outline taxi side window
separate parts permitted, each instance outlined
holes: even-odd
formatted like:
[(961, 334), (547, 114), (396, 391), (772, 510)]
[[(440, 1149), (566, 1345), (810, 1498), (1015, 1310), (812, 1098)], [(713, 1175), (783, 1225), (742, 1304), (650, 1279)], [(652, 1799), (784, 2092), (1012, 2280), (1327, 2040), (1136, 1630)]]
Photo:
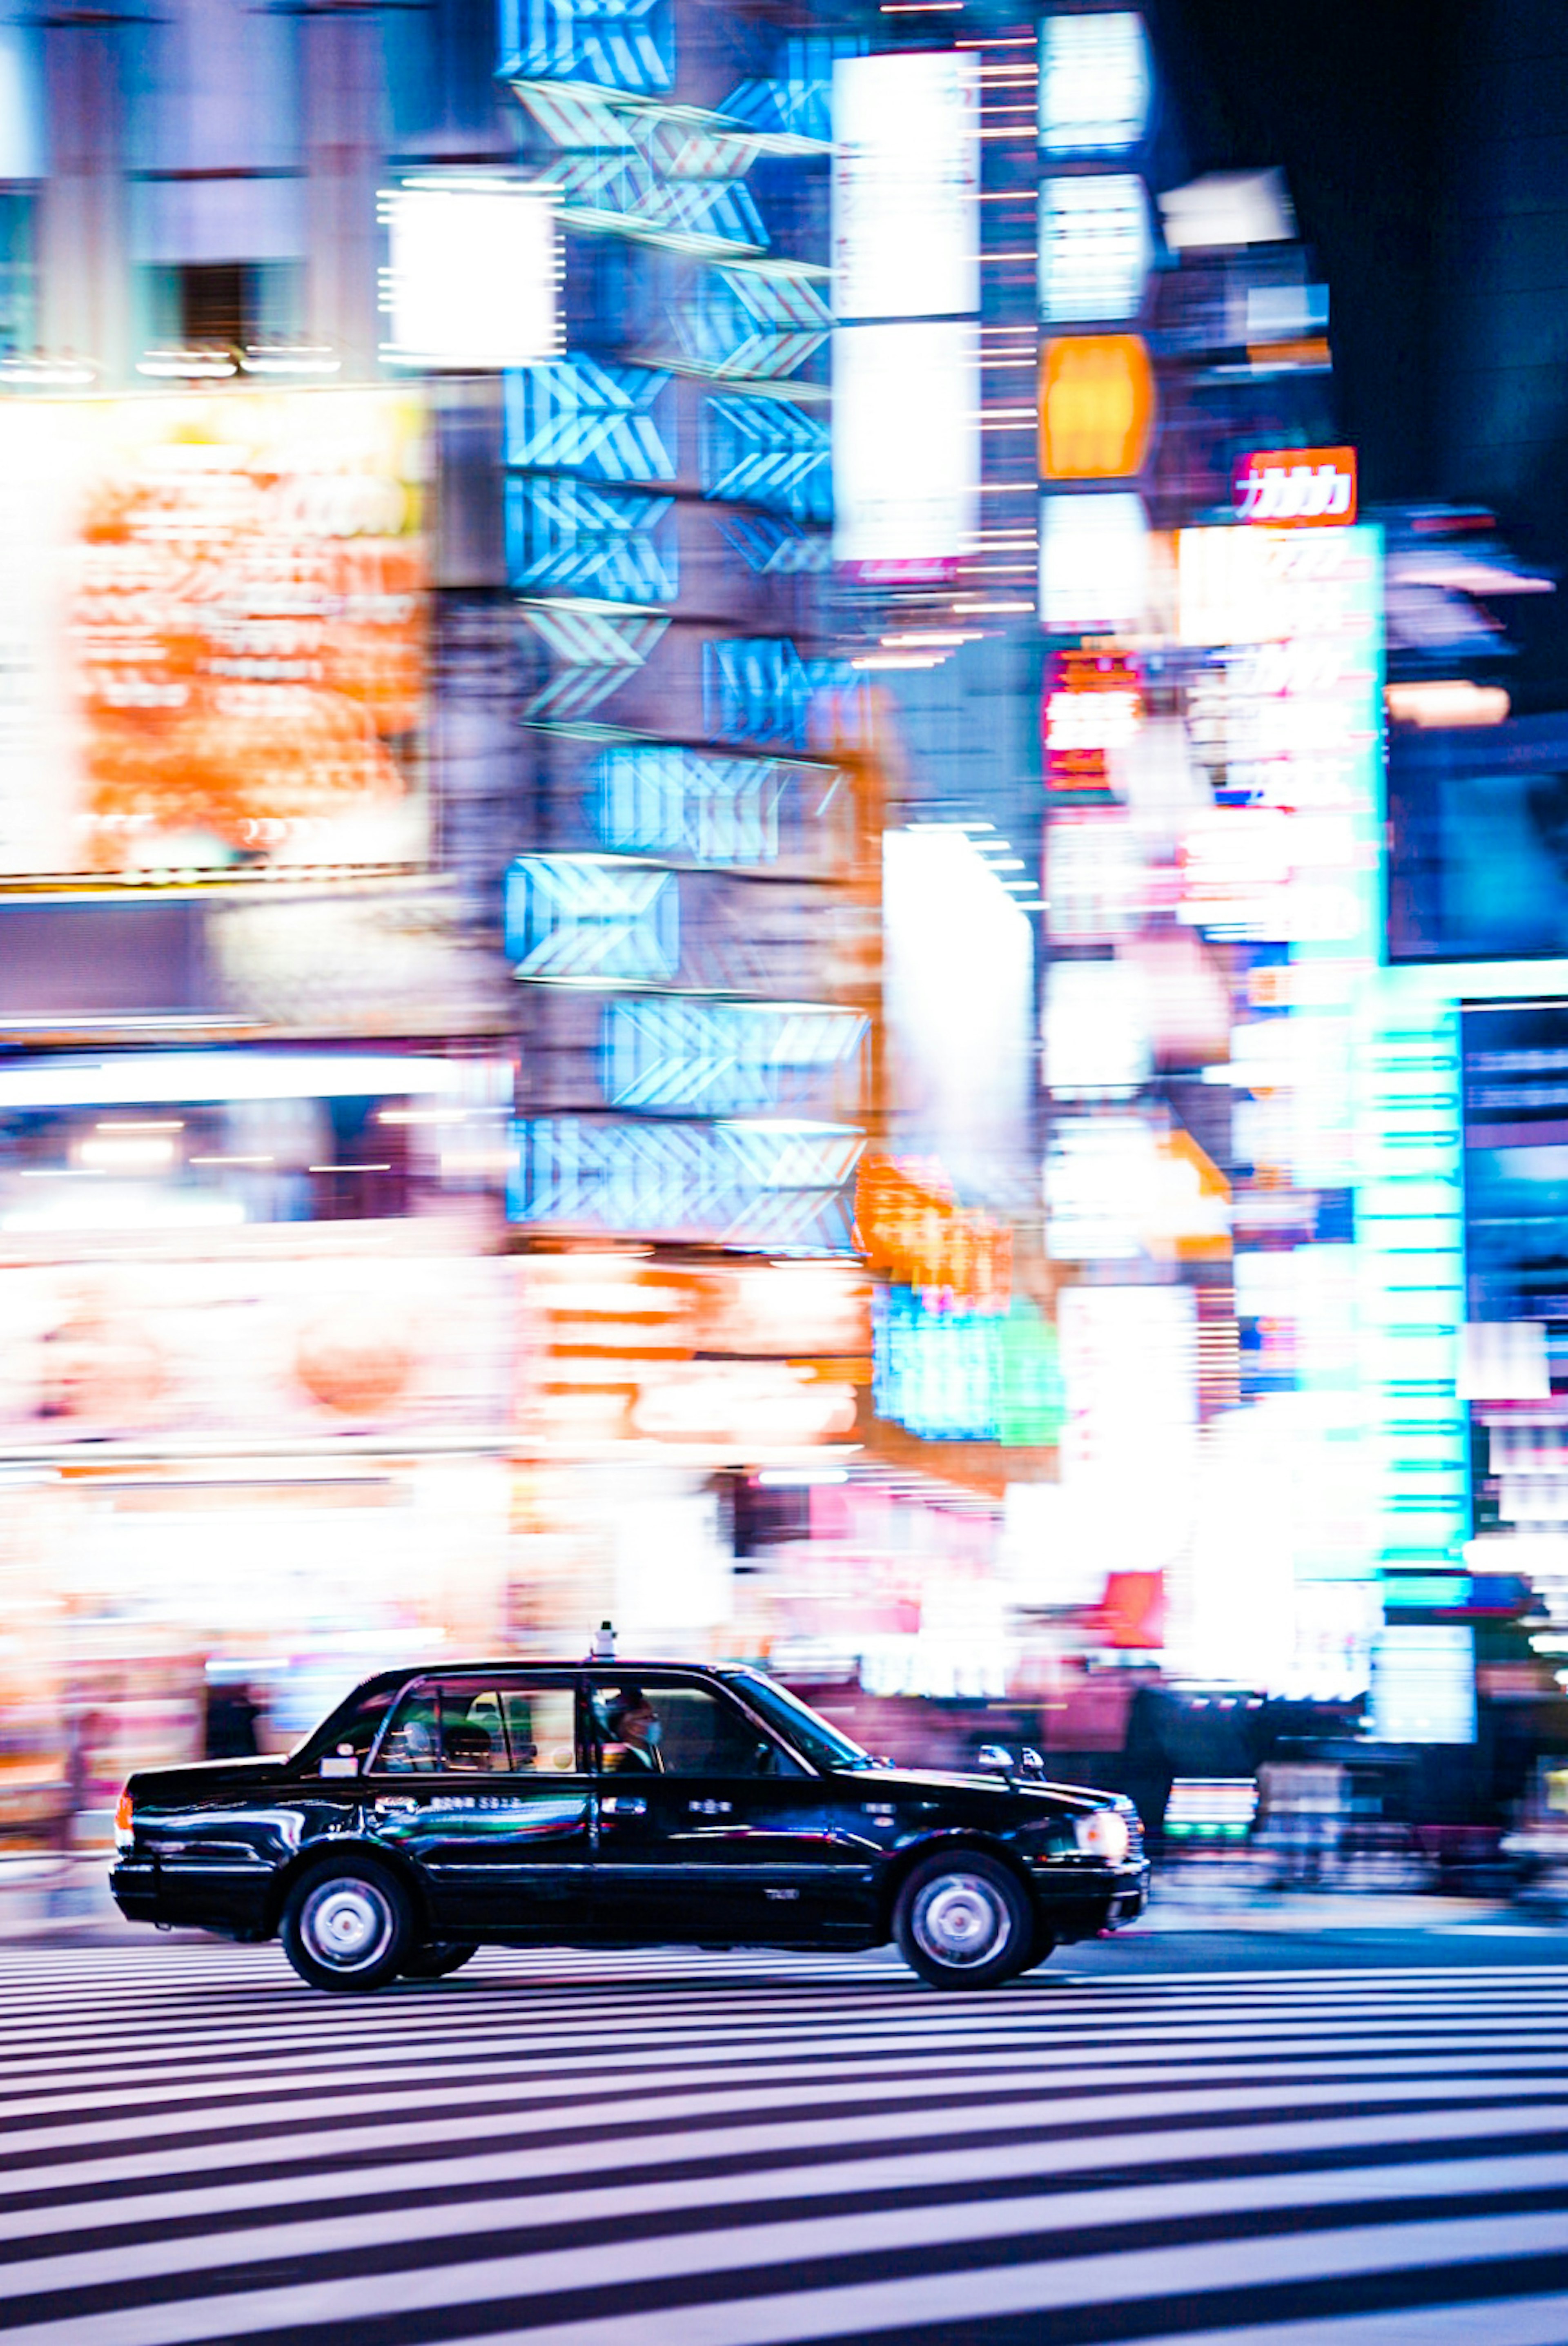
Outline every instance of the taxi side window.
[(571, 1687), (504, 1688), (502, 1699), (513, 1771), (525, 1773), (571, 1773), (577, 1768), (575, 1714), (576, 1698)]
[(603, 1770), (613, 1774), (651, 1772), (683, 1777), (750, 1778), (797, 1771), (756, 1726), (721, 1697), (703, 1688), (603, 1683), (595, 1688), (592, 1701)]
[(380, 1753), (377, 1770), (393, 1773), (526, 1774), (570, 1772), (575, 1767), (575, 1698), (572, 1688), (500, 1688), (479, 1680), (425, 1681), (407, 1690), (395, 1710)]
[(440, 1754), (440, 1689), (426, 1684), (408, 1690), (400, 1701), (380, 1750), (378, 1770), (399, 1773), (437, 1771)]

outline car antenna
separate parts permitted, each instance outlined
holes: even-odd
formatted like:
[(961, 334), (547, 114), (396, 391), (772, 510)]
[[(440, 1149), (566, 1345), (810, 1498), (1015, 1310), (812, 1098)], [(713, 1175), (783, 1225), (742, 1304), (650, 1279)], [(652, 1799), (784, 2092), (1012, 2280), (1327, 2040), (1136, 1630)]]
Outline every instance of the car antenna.
[(593, 1637), (589, 1658), (596, 1662), (613, 1661), (615, 1658), (615, 1632), (613, 1623), (606, 1618)]

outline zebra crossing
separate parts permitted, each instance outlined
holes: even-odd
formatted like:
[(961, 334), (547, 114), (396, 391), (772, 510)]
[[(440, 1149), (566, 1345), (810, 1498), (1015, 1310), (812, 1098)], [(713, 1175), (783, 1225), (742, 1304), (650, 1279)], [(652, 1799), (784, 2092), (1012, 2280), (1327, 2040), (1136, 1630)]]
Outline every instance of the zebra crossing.
[(292, 2346), (521, 2339), (540, 2346), (782, 2346), (796, 2341), (922, 2341), (922, 2346), (1086, 2346), (1090, 2340), (1214, 2346), (1568, 2346), (1568, 1973), (1539, 1964), (1129, 1974), (1058, 1962), (1011, 1988), (969, 1998), (932, 1994), (881, 1957), (486, 1952), (451, 1981), (357, 1999), (311, 1994), (275, 1951), (188, 1943), (10, 1949), (0, 1973), (0, 2335), (7, 2346), (170, 2346), (249, 2339)]

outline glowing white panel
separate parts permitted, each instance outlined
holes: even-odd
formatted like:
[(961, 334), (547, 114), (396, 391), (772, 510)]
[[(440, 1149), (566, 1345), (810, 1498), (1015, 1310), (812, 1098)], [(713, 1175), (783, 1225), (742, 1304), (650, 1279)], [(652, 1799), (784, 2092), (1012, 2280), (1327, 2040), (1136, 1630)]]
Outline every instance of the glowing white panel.
[(979, 112), (977, 63), (972, 56), (927, 50), (840, 60), (834, 67), (833, 307), (846, 320), (968, 315), (979, 310)]
[(1138, 145), (1148, 128), (1153, 95), (1151, 62), (1142, 18), (1132, 11), (1054, 16), (1042, 27), (1040, 76), (1040, 144), (1053, 155), (1124, 153)]
[(849, 327), (835, 332), (832, 434), (836, 559), (859, 578), (878, 583), (945, 577), (973, 539), (978, 499), (978, 350), (976, 330), (964, 322), (948, 321)]
[(1061, 1483), (1066, 1497), (1078, 1508), (1102, 1569), (1166, 1570), (1178, 1576), (1166, 1596), (1176, 1596), (1188, 1557), (1198, 1470), (1196, 1297), (1189, 1286), (1079, 1286), (1064, 1289), (1059, 1300), (1060, 1343), (1068, 1413), (1061, 1441)]
[(1380, 1742), (1470, 1744), (1476, 1737), (1473, 1637), (1470, 1628), (1461, 1626), (1425, 1625), (1386, 1627), (1378, 1642), (1374, 1661), (1372, 1693), (1373, 1733)]
[(395, 365), (505, 369), (555, 357), (559, 350), (556, 192), (499, 177), (419, 180), (382, 193), (379, 205), (389, 233), (390, 264), (385, 273), (383, 306), (391, 315), (391, 333), (382, 355)]
[(1047, 495), (1041, 500), (1040, 557), (1041, 616), (1046, 629), (1061, 633), (1135, 627), (1144, 617), (1148, 593), (1147, 520), (1141, 498), (1130, 492)]
[(1021, 1162), (1028, 1141), (1034, 988), (1033, 926), (968, 835), (955, 825), (887, 831), (883, 842), (884, 996), (894, 1094), (905, 1106), (901, 1145), (938, 1157), (963, 1195), (983, 1198)]
[(509, 1096), (509, 1077), (501, 1064), (396, 1055), (199, 1051), (129, 1055), (24, 1066), (0, 1072), (0, 1109), (21, 1111), (85, 1107), (339, 1097), (402, 1097), (436, 1094), (499, 1102)]
[(1047, 973), (1044, 1014), (1045, 1078), (1048, 1088), (1058, 1097), (1125, 1097), (1149, 1079), (1153, 1065), (1148, 1006), (1142, 972), (1120, 961), (1064, 961), (1054, 964)]
[(1039, 200), (1039, 282), (1041, 316), (1049, 323), (1097, 322), (1131, 319), (1139, 312), (1154, 251), (1147, 197), (1142, 178), (1126, 172), (1051, 176), (1042, 181)]

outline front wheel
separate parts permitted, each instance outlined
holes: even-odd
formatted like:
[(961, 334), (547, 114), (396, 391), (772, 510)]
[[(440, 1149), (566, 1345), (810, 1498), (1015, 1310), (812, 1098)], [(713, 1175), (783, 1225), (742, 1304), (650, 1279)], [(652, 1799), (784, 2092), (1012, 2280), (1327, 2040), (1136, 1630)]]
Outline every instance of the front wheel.
[(289, 1962), (305, 1983), (332, 1992), (367, 1992), (389, 1984), (405, 1965), (415, 1945), (414, 1916), (409, 1895), (393, 1875), (372, 1862), (341, 1859), (311, 1871), (292, 1886), (283, 1909), (280, 1935)]
[(433, 1981), (452, 1974), (470, 1961), (479, 1951), (474, 1943), (426, 1943), (413, 1950), (400, 1965), (400, 1976), (412, 1981)]
[(978, 1851), (962, 1850), (928, 1859), (912, 1871), (900, 1890), (892, 1918), (894, 1937), (906, 1962), (928, 1984), (945, 1989), (983, 1988), (1009, 1979), (1029, 1966), (1036, 1942), (1036, 1927), (1026, 1892), (1004, 1864)]

